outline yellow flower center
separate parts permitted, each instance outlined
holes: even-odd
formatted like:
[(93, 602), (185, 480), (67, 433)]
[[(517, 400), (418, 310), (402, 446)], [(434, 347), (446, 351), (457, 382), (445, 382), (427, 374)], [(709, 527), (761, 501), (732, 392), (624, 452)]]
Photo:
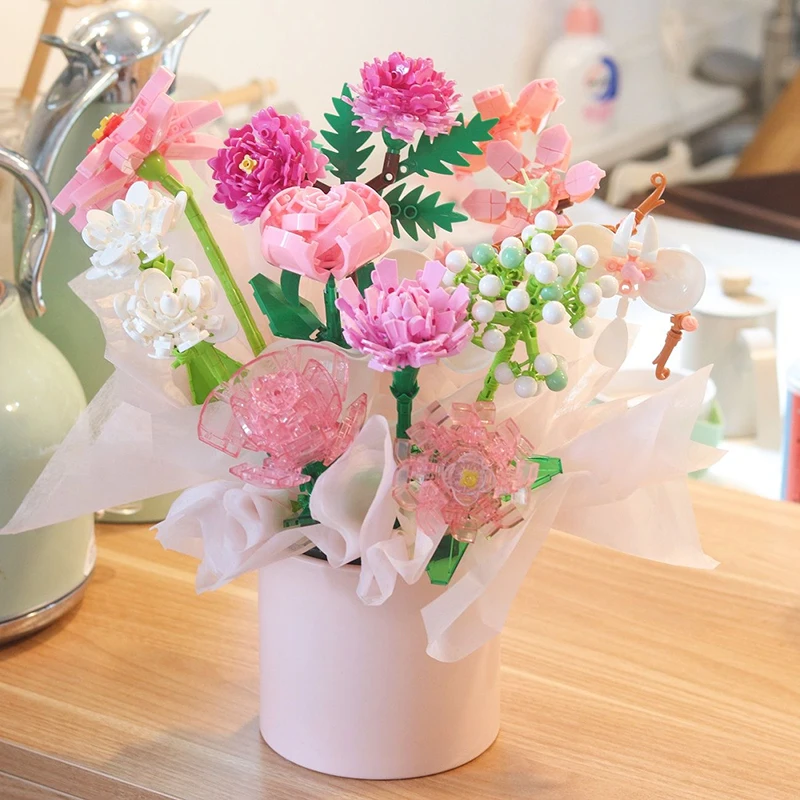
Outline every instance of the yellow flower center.
[(477, 471), (473, 469), (464, 469), (461, 474), (460, 479), (460, 485), (468, 489), (472, 489), (476, 487), (478, 483), (479, 475)]
[(256, 167), (258, 163), (256, 160), (249, 155), (245, 155), (241, 161), (239, 167), (245, 174), (250, 175)]
[(93, 131), (92, 136), (95, 141), (99, 140), (103, 137), (106, 128), (111, 121), (117, 114), (112, 113), (101, 119), (97, 128)]

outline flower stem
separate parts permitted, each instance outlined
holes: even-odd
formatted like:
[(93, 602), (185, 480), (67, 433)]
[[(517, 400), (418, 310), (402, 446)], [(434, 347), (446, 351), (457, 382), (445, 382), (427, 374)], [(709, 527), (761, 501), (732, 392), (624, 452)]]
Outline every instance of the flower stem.
[(494, 376), (495, 369), (502, 363), (508, 363), (513, 357), (517, 342), (530, 322), (526, 316), (518, 315), (511, 325), (506, 336), (506, 343), (502, 349), (497, 352), (490, 366), (482, 389), (477, 398), (477, 402), (491, 402), (499, 385)]
[(197, 405), (203, 404), (210, 393), (223, 382), (227, 381), (240, 369), (242, 365), (219, 350), (207, 341), (202, 341), (182, 352), (175, 350), (175, 360), (172, 366), (176, 368), (182, 365), (186, 365), (193, 402)]
[(343, 347), (349, 347), (344, 340), (343, 335), (340, 312), (336, 306), (337, 293), (335, 280), (332, 274), (325, 285), (324, 292), (324, 299), (326, 319), (326, 329), (324, 333), (320, 338), (326, 341), (329, 341)]
[(164, 158), (157, 152), (152, 152), (142, 163), (136, 174), (145, 180), (158, 183), (173, 196), (184, 190), (187, 195), (186, 216), (203, 248), (243, 330), (254, 355), (258, 355), (265, 348), (265, 342), (255, 322), (244, 297), (234, 279), (220, 247), (216, 241), (190, 189), (168, 173)]
[(393, 378), (390, 389), (396, 401), (398, 419), (396, 429), (396, 439), (408, 439), (407, 431), (411, 424), (413, 400), (420, 390), (417, 378), (419, 369), (409, 366), (395, 372)]

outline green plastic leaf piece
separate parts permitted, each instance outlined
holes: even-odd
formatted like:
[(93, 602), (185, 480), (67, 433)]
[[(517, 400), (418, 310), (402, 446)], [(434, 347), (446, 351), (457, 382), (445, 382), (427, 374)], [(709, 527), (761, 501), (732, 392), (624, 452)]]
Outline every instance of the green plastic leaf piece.
[(526, 460), (538, 464), (539, 468), (537, 478), (530, 488), (533, 490), (549, 482), (555, 477), (563, 473), (562, 463), (561, 458), (545, 456), (531, 456)]
[(278, 337), (298, 339), (311, 339), (314, 333), (324, 327), (309, 302), (298, 297), (298, 305), (290, 305), (279, 284), (259, 273), (250, 280), (258, 305), (268, 318), (271, 331)]
[(242, 364), (233, 359), (205, 340), (182, 352), (176, 351), (172, 367), (177, 368), (182, 365), (186, 365), (189, 385), (194, 404), (202, 405), (208, 396), (217, 386), (231, 378), (233, 374), (241, 368)]
[(477, 142), (489, 141), (492, 137), (490, 131), (498, 121), (497, 119), (484, 120), (477, 112), (466, 125), (463, 114), (459, 114), (457, 120), (462, 124), (453, 126), (448, 134), (441, 134), (432, 139), (423, 134), (416, 146), (411, 148), (406, 158), (400, 162), (399, 169), (400, 181), (413, 172), (426, 177), (429, 172), (440, 174), (453, 174), (452, 166), (469, 166), (465, 155), (478, 155), (482, 152)]
[(438, 204), (440, 192), (435, 192), (422, 198), (423, 187), (421, 185), (412, 189), (403, 197), (402, 192), (407, 188), (403, 184), (393, 187), (384, 197), (390, 208), (394, 237), (400, 237), (400, 226), (416, 242), (419, 237), (419, 229), (432, 238), (436, 237), (436, 227), (451, 233), (453, 224), (467, 220), (466, 216), (454, 210), (455, 204), (451, 202)]
[(299, 291), (300, 275), (288, 270), (283, 270), (281, 276), (281, 289), (286, 300), (292, 306), (298, 306), (300, 303)]
[(372, 286), (373, 280), (374, 262), (368, 262), (368, 263), (357, 269), (354, 276), (356, 281), (357, 286), (362, 296), (368, 287)]
[(431, 584), (440, 585), (447, 585), (451, 579), (467, 548), (469, 543), (456, 540), (449, 534), (445, 534), (437, 547), (426, 568)]
[(342, 182), (356, 180), (364, 171), (363, 164), (374, 149), (374, 145), (364, 146), (372, 134), (368, 131), (362, 131), (355, 127), (356, 116), (353, 112), (352, 107), (344, 98), (353, 99), (349, 87), (345, 83), (340, 97), (331, 98), (335, 112), (323, 115), (333, 130), (319, 132), (329, 145), (320, 149), (329, 159), (327, 169)]

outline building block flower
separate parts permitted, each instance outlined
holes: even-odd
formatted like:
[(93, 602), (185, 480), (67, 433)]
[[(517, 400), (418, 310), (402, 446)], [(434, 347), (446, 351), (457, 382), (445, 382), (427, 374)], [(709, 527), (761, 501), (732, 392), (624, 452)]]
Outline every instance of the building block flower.
[(82, 237), (85, 244), (95, 251), (90, 258), (92, 266), (85, 274), (88, 279), (107, 277), (118, 278), (152, 261), (166, 251), (161, 239), (174, 227), (178, 219), (185, 211), (187, 196), (183, 191), (173, 198), (151, 189), (142, 181), (138, 181), (129, 188), (124, 200), (120, 199), (113, 201), (111, 213), (97, 209), (87, 212), (87, 223), (82, 232)]
[(361, 85), (349, 85), (353, 99), (345, 98), (351, 104), (356, 118), (355, 125), (361, 130), (376, 132), (384, 131), (393, 138), (411, 143), (419, 131), (432, 138), (449, 131), (457, 122), (455, 113), (460, 95), (455, 92), (455, 83), (446, 79), (443, 73), (436, 71), (431, 58), (410, 58), (399, 52), (394, 52), (387, 59), (364, 63), (361, 69)]
[(205, 160), (217, 153), (219, 142), (216, 137), (196, 132), (198, 128), (222, 116), (222, 108), (218, 102), (188, 101), (176, 102), (166, 94), (176, 76), (162, 66), (147, 82), (132, 105), (120, 114), (114, 114), (102, 120), (88, 153), (78, 166), (75, 174), (56, 197), (53, 204), (56, 210), (65, 216), (74, 205), (75, 211), (70, 221), (80, 231), (87, 223), (86, 213), (92, 209), (105, 209), (116, 199), (124, 196), (128, 187), (137, 180), (136, 171), (148, 155), (156, 151), (165, 158), (170, 172), (176, 177), (180, 177), (170, 161), (177, 160)]
[(515, 502), (524, 505), (527, 501), (527, 490), (537, 479), (538, 463), (527, 460), (534, 455), (532, 446), (521, 434), (515, 422), (509, 419), (495, 426), (495, 408), (492, 403), (478, 402), (473, 404), (453, 403), (450, 415), (436, 402), (427, 409), (425, 418), (408, 429), (410, 444), (409, 454), (399, 464), (395, 479), (395, 498), (402, 509), (415, 512), (418, 526), (430, 535), (444, 528), (455, 540), (472, 543), (482, 530), (489, 536), (504, 528), (512, 527), (523, 520)]
[(472, 339), (473, 327), (467, 316), (470, 295), (466, 285), (449, 291), (441, 285), (447, 269), (438, 261), (428, 261), (423, 269), (417, 272), (416, 279), (399, 280), (397, 261), (385, 259), (375, 266), (372, 285), (362, 295), (351, 278), (340, 284), (337, 306), (341, 312), (345, 340), (355, 349), (371, 357), (370, 366), (379, 371), (397, 371), (408, 367), (419, 368), (460, 352)]
[[(515, 104), (502, 85), (491, 87), (474, 95), (473, 102), (480, 116), (486, 120), (497, 119), (497, 123), (491, 129), (492, 139), (496, 141), (507, 141), (517, 148), (521, 147), (525, 131), (539, 132), (549, 116), (563, 101), (556, 81), (552, 79), (537, 79), (524, 86)], [(460, 172), (477, 172), (487, 167), (485, 154), (468, 157), (469, 166), (459, 168)], [(481, 150), (485, 153), (487, 143), (480, 143)]]
[(231, 128), (222, 148), (209, 161), (217, 187), (213, 199), (232, 211), (233, 220), (238, 224), (247, 224), (258, 218), (270, 200), (282, 190), (294, 186), (305, 187), (324, 177), (328, 158), (311, 144), (317, 135), (299, 115), (283, 115), (269, 107), (256, 113), (249, 122), (239, 128)]
[(348, 383), (348, 363), (343, 353), (317, 345), (299, 345), (265, 354), (250, 362), (210, 394), (203, 406), (198, 425), (198, 437), (204, 442), (236, 458), (245, 450), (263, 454), (262, 464), (244, 462), (231, 468), (230, 472), (248, 483), (265, 488), (290, 488), (302, 485), (312, 479), (303, 470), (316, 461), (328, 466), (341, 455), (353, 440), (363, 424), (366, 414), (367, 397), (363, 393), (345, 409)]
[(348, 182), (334, 187), (327, 192), (313, 186), (288, 188), (278, 194), (265, 208), (260, 220), (262, 253), (266, 261), (283, 269), (324, 282), (330, 278), (343, 279), (361, 266), (382, 256), (391, 246), (393, 233), (389, 206), (373, 189), (361, 183)]
[(223, 340), (224, 317), (210, 314), (217, 302), (216, 285), (212, 278), (200, 276), (196, 265), (189, 259), (184, 258), (176, 262), (169, 277), (160, 269), (150, 268), (141, 272), (132, 291), (117, 294), (114, 299), (114, 309), (126, 333), (135, 341), (152, 349), (151, 357), (159, 359), (172, 358), (174, 348), (183, 352), (213, 335), (215, 343)]
[(485, 150), (485, 164), (507, 182), (509, 188), (505, 193), (495, 189), (476, 189), (463, 200), (464, 208), (470, 216), (482, 222), (499, 223), (493, 237), (496, 242), (517, 234), (534, 221), (537, 213), (544, 210), (556, 211), (565, 225), (570, 223), (563, 213), (564, 209), (575, 203), (586, 201), (596, 190), (606, 173), (592, 162), (584, 161), (569, 167), (569, 161), (572, 144), (571, 138), (563, 124), (544, 129), (539, 138), (533, 162), (527, 158), (510, 140), (500, 139), (488, 143)]

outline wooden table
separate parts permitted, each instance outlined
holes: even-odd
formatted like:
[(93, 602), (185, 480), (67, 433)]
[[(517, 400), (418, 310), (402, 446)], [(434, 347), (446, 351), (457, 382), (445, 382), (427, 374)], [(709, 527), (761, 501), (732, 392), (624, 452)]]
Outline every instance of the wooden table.
[(121, 526), (100, 528), (98, 568), (83, 605), (74, 615), (37, 637), (0, 651), (0, 796), (3, 800), (176, 798), (195, 800), (339, 798), (456, 798), (558, 800), (761, 800), (800, 799), (800, 508), (698, 485), (692, 488), (705, 548), (724, 563), (716, 572), (698, 572), (639, 561), (556, 533), (550, 537), (515, 605), (504, 636), (503, 725), (499, 740), (482, 758), (447, 774), (403, 782), (361, 782), (330, 778), (295, 767), (274, 754), (258, 737), (256, 595), (252, 575), (219, 592), (195, 597), (192, 560), (162, 550), (146, 529)]

